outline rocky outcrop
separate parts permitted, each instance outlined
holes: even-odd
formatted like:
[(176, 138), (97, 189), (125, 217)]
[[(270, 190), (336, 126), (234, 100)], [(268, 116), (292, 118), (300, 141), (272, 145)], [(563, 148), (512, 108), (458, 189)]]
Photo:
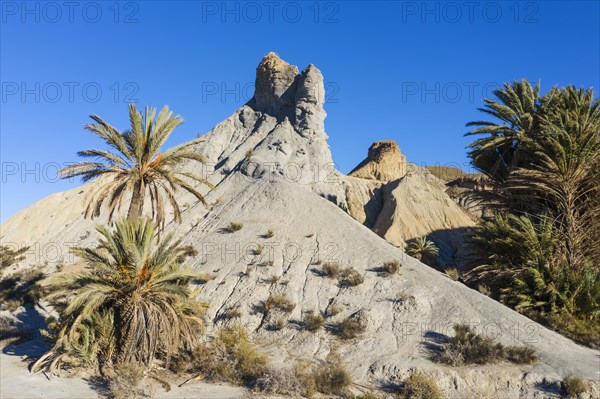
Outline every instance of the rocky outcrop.
[(404, 248), (409, 241), (418, 237), (425, 236), (434, 241), (440, 250), (440, 265), (460, 266), (460, 261), (464, 256), (463, 246), (468, 229), (474, 226), (474, 220), (453, 201), (446, 191), (446, 182), (433, 175), (428, 169), (419, 167), (406, 161), (406, 157), (402, 155), (395, 141), (387, 140), (375, 142), (370, 146), (367, 157), (346, 177), (346, 200), (349, 213), (357, 220), (394, 245)]
[(386, 183), (401, 178), (406, 174), (407, 168), (406, 157), (402, 154), (396, 142), (392, 140), (377, 141), (371, 145), (368, 151), (368, 156), (355, 168), (348, 174), (351, 176), (366, 179), (370, 179), (380, 181)]
[[(236, 319), (273, 357), (276, 364), (302, 359), (319, 361), (334, 351), (347, 363), (356, 383), (378, 387), (419, 368), (437, 379), (445, 397), (544, 397), (546, 385), (572, 374), (597, 380), (599, 352), (580, 346), (408, 256), (349, 215), (346, 210), (362, 208), (364, 222), (371, 223), (384, 236), (405, 240), (404, 229), (418, 235), (443, 223), (451, 227), (452, 201), (448, 202), (438, 180), (429, 174), (411, 174), (386, 182), (345, 176), (334, 169), (322, 124), (324, 120), (323, 98), (310, 89), (323, 88), (322, 76), (314, 66), (291, 78), (295, 70), (271, 54), (259, 71), (265, 77), (257, 84), (255, 98), (205, 135), (196, 149), (208, 162), (202, 171), (196, 163), (183, 166), (205, 176), (217, 187), (206, 194), (207, 208), (186, 192), (176, 193), (183, 209), (182, 223), (165, 226), (183, 239), (182, 244), (195, 246), (199, 253), (188, 262), (197, 271), (211, 276), (196, 298), (210, 305), (207, 311), (207, 335), (229, 322), (225, 316), (233, 308), (240, 317)], [(91, 183), (79, 188), (50, 196), (17, 214), (2, 225), (2, 243), (35, 244), (23, 265), (43, 264), (45, 251), (63, 249), (65, 270), (75, 261), (66, 249), (73, 245), (90, 246), (99, 238), (92, 225), (103, 222), (102, 218), (92, 221), (83, 218), (84, 197), (92, 191)], [(489, 367), (451, 369), (431, 361), (431, 354), (426, 350), (428, 340), (450, 334), (453, 323), (474, 324), (479, 332), (487, 332), (504, 344), (532, 346), (540, 356), (538, 364), (522, 366), (500, 364)], [(333, 306), (341, 311), (327, 319), (328, 326), (359, 316), (366, 324), (366, 331), (355, 339), (341, 340), (328, 328), (313, 333), (301, 330), (301, 321), (308, 311), (329, 314)], [(348, 286), (321, 276), (318, 265), (327, 261), (354, 268), (365, 280), (357, 286)], [(289, 313), (256, 311), (270, 295), (285, 295), (295, 305)], [(377, 268), (390, 259), (403, 263), (398, 275), (383, 278)], [(232, 221), (244, 226), (233, 234), (223, 230)], [(285, 327), (275, 332), (268, 327), (283, 319)], [(48, 274), (55, 273), (51, 263), (45, 269)], [(181, 391), (173, 390), (172, 396), (182, 397)], [(271, 229), (274, 234), (268, 239), (264, 234)], [(410, 300), (398, 300), (399, 293)]]

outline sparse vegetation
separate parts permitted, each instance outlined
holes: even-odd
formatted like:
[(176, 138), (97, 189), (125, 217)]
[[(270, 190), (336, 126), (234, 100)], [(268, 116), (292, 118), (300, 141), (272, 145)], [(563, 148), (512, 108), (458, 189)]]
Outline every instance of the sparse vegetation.
[(252, 252), (254, 254), (252, 255), (258, 256), (262, 254), (264, 249), (264, 246), (259, 244), (256, 248), (254, 248)]
[(232, 320), (241, 317), (241, 312), (240, 307), (241, 306), (237, 305), (231, 307), (227, 309), (222, 313), (221, 318), (225, 320)]
[(367, 325), (366, 321), (359, 317), (353, 317), (351, 316), (336, 324), (335, 333), (342, 339), (346, 340), (353, 339), (357, 337), (366, 331)]
[(23, 247), (15, 250), (7, 246), (0, 246), (0, 277), (4, 271), (10, 267), (25, 259), (23, 255), (30, 247)]
[(102, 237), (96, 248), (75, 248), (71, 250), (89, 266), (87, 271), (57, 276), (49, 282), (51, 293), (49, 298), (60, 312), (60, 322), (53, 347), (34, 364), (33, 371), (44, 369), (53, 371), (64, 365), (102, 365), (140, 363), (149, 366), (154, 359), (164, 360), (167, 364), (171, 357), (182, 350), (193, 347), (199, 331), (204, 330), (202, 318), (205, 306), (194, 300), (188, 286), (192, 282), (205, 277), (181, 266), (177, 260), (185, 250), (172, 235), (165, 236), (159, 245), (154, 245), (155, 235), (155, 223), (148, 219), (136, 219), (132, 221), (118, 221), (113, 231), (100, 227), (96, 228)]
[(329, 306), (328, 307), (326, 311), (325, 316), (328, 318), (334, 317), (343, 311), (343, 307), (339, 305), (333, 304)]
[(434, 379), (420, 372), (415, 372), (410, 375), (410, 377), (404, 381), (399, 397), (402, 399), (442, 399), (442, 394)]
[(279, 331), (285, 328), (286, 324), (287, 324), (285, 319), (281, 318), (276, 318), (276, 319), (272, 321), (268, 327), (268, 330), (273, 331)]
[(382, 269), (386, 275), (390, 276), (397, 273), (400, 269), (402, 265), (401, 264), (398, 260), (393, 260), (391, 261), (387, 261), (383, 263)]
[(589, 384), (583, 379), (579, 377), (575, 376), (569, 376), (563, 381), (562, 386), (563, 389), (566, 393), (568, 398), (578, 398), (582, 394), (586, 393), (589, 389)]
[(283, 395), (291, 397), (310, 397), (315, 393), (314, 380), (311, 375), (298, 365), (294, 367), (285, 367), (280, 369), (270, 368), (263, 376), (258, 378), (252, 385), (253, 389), (260, 393), (279, 395)]
[(321, 269), (324, 276), (331, 278), (337, 278), (339, 277), (341, 272), (341, 268), (338, 263), (330, 262), (326, 262), (322, 264)]
[(30, 337), (32, 335), (27, 331), (23, 330), (19, 322), (8, 316), (2, 315), (4, 316), (0, 316), (0, 348), (3, 348), (9, 345), (17, 343)]
[(352, 378), (346, 368), (345, 364), (338, 359), (334, 361), (329, 361), (316, 367), (313, 372), (316, 390), (319, 392), (326, 394), (342, 394), (346, 388), (352, 384)]
[(322, 315), (317, 312), (311, 311), (305, 313), (303, 320), (303, 328), (308, 331), (313, 332), (317, 331), (323, 327), (325, 321)]
[(275, 295), (270, 295), (264, 303), (264, 308), (266, 312), (273, 310), (279, 310), (285, 313), (289, 313), (292, 312), (296, 305), (289, 300), (285, 294), (277, 294)]
[(454, 281), (458, 281), (460, 277), (460, 274), (457, 268), (446, 268), (444, 271), (446, 275), (452, 279)]
[(187, 372), (202, 376), (209, 380), (225, 381), (240, 385), (249, 385), (260, 378), (264, 377), (269, 369), (269, 361), (267, 356), (258, 352), (251, 343), (247, 333), (241, 326), (223, 327), (218, 333), (216, 337), (207, 343), (197, 346), (189, 356), (183, 360), (187, 366)]
[(246, 150), (245, 154), (245, 158), (250, 158), (252, 157), (254, 153), (253, 149), (250, 149)]
[(534, 350), (529, 348), (512, 346), (506, 347), (488, 337), (482, 336), (474, 332), (470, 326), (465, 324), (454, 324), (455, 336), (450, 338), (448, 343), (445, 344), (440, 355), (441, 362), (455, 366), (459, 366), (469, 364), (484, 364), (495, 363), (504, 360), (519, 364), (531, 364), (538, 360)]
[(340, 286), (351, 287), (358, 286), (364, 282), (364, 278), (359, 272), (352, 268), (343, 269), (340, 273)]
[(276, 283), (280, 280), (280, 276), (274, 274), (269, 277), (269, 278), (265, 280), (268, 284), (273, 285), (278, 284)]
[(24, 305), (34, 305), (42, 296), (44, 291), (38, 283), (45, 277), (38, 267), (35, 267), (14, 272), (10, 274), (3, 274), (0, 278), (0, 309), (5, 310), (13, 311)]
[(230, 233), (233, 233), (238, 231), (242, 229), (243, 228), (243, 224), (234, 222), (230, 222), (226, 229), (225, 230)]
[(267, 238), (266, 239), (274, 237), (275, 234), (273, 230), (269, 229), (263, 236), (263, 238)]
[(489, 287), (487, 285), (483, 284), (479, 284), (478, 287), (478, 291), (482, 294), (487, 296), (491, 296), (491, 291)]
[(107, 383), (109, 392), (108, 398), (111, 399), (147, 398), (151, 397), (140, 385), (144, 377), (145, 368), (143, 364), (135, 363), (129, 364), (121, 364), (115, 367), (115, 370), (110, 373), (110, 376), (106, 376), (105, 379)]

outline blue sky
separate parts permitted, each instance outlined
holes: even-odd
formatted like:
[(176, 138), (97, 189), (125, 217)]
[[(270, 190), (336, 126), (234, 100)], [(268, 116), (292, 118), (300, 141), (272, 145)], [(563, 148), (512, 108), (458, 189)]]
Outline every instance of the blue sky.
[(81, 128), (93, 112), (119, 128), (127, 128), (127, 102), (132, 100), (141, 105), (168, 105), (185, 119), (185, 124), (177, 129), (168, 145), (184, 142), (210, 130), (252, 96), (255, 68), (265, 54), (272, 50), (301, 69), (313, 62), (324, 74), (327, 89), (326, 126), (333, 157), (340, 171), (348, 172), (363, 159), (371, 142), (383, 139), (395, 139), (410, 161), (420, 164), (456, 165), (467, 169), (465, 122), (481, 118), (476, 109), (500, 83), (524, 78), (542, 82), (543, 92), (555, 84), (600, 88), (600, 9), (598, 1), (483, 2), (388, 2), (332, 1), (312, 2), (132, 1), (118, 2), (82, 1), (74, 3), (5, 1), (1, 3), (0, 60), (1, 100), (0, 139), (2, 171), (0, 219), (4, 221), (21, 209), (50, 194), (76, 186), (80, 181), (58, 181), (55, 174), (58, 167), (77, 160), (76, 151), (99, 146), (99, 142)]

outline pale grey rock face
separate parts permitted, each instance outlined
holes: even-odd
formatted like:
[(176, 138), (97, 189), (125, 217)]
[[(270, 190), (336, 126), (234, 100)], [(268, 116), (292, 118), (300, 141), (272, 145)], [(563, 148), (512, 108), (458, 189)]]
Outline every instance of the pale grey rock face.
[(269, 53), (263, 59), (257, 68), (255, 83), (255, 94), (254, 98), (256, 110), (274, 115), (279, 115), (290, 110), (293, 105), (295, 94), (295, 83), (298, 73), (298, 68), (289, 64), (282, 60), (274, 53)]

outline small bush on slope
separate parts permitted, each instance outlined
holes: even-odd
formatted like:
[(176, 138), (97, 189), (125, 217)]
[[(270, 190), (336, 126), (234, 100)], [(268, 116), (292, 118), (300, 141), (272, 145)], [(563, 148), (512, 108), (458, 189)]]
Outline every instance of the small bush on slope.
[(269, 366), (269, 361), (267, 356), (260, 353), (253, 347), (245, 330), (239, 326), (221, 328), (216, 337), (208, 343), (200, 345), (194, 349), (188, 359), (180, 359), (179, 362), (188, 362), (188, 366), (186, 371), (201, 375), (210, 380), (220, 380), (240, 385), (249, 385), (266, 374)]
[(227, 228), (226, 229), (229, 233), (233, 233), (238, 231), (242, 229), (243, 228), (243, 224), (234, 222), (230, 222)]
[(401, 267), (402, 266), (400, 262), (396, 260), (392, 260), (394, 261), (387, 261), (383, 263), (382, 270), (389, 276), (390, 276), (398, 272)]
[(322, 315), (318, 313), (310, 311), (312, 312), (308, 312), (304, 315), (303, 322), (303, 328), (308, 331), (312, 332), (316, 332), (318, 330), (323, 327), (325, 321)]
[(366, 331), (367, 325), (366, 321), (359, 317), (349, 317), (338, 323), (335, 327), (335, 331), (338, 336), (342, 339), (346, 340), (355, 338)]
[(327, 262), (322, 264), (322, 272), (324, 276), (331, 278), (338, 278), (340, 275), (341, 269), (339, 265), (339, 264), (332, 262)]
[(419, 372), (414, 372), (408, 379), (404, 381), (399, 397), (402, 399), (442, 399), (441, 393), (434, 379)]
[(503, 360), (507, 360), (514, 363), (525, 364), (530, 364), (535, 362), (537, 358), (533, 349), (513, 346), (505, 347), (500, 343), (493, 341), (491, 338), (482, 336), (473, 332), (470, 326), (463, 324), (454, 325), (455, 334), (443, 348), (440, 358), (441, 362), (455, 366), (470, 364), (483, 364), (494, 363)]
[(566, 378), (563, 382), (562, 386), (566, 393), (569, 398), (576, 398), (580, 395), (588, 391), (589, 387), (588, 383), (580, 377), (572, 376)]
[(335, 360), (327, 362), (316, 367), (313, 371), (315, 386), (317, 391), (326, 394), (341, 394), (348, 386), (352, 384), (352, 378), (345, 366), (339, 359), (335, 359)]
[(340, 286), (345, 287), (354, 287), (359, 285), (364, 282), (364, 278), (359, 272), (352, 268), (348, 268), (341, 271), (340, 275), (341, 277), (340, 282)]

